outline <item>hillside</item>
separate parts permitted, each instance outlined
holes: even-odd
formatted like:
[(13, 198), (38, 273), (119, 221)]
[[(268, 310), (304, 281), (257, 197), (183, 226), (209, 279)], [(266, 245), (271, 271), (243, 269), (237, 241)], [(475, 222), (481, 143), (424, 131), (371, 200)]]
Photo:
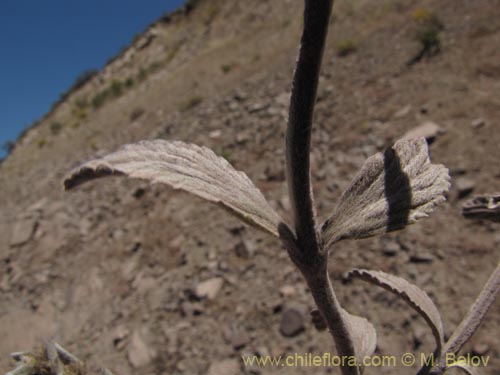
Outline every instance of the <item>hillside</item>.
[[(198, 0), (192, 6), (157, 21), (99, 73), (75, 91), (24, 134), (9, 157), (0, 166), (0, 336), (0, 373), (12, 368), (8, 353), (32, 349), (52, 336), (94, 368), (103, 365), (121, 374), (218, 374), (217, 366), (233, 366), (242, 354), (318, 353), (333, 350), (329, 334), (316, 332), (306, 316), (303, 331), (285, 338), (279, 330), (284, 315), (294, 306), (310, 310), (314, 304), (301, 277), (278, 242), (246, 226), (210, 204), (162, 186), (116, 178), (89, 183), (71, 192), (62, 192), (62, 178), (79, 163), (140, 139), (175, 139), (207, 146), (229, 160), (239, 170), (244, 170), (286, 219), (289, 206), (284, 178), (284, 136), (291, 79), (298, 46), (302, 17), (302, 1)], [(430, 147), (432, 161), (449, 167), (453, 185), (447, 201), (429, 218), (401, 232), (360, 241), (340, 242), (331, 256), (331, 276), (348, 311), (367, 317), (378, 328), (378, 353), (398, 356), (406, 352), (430, 352), (433, 337), (420, 317), (389, 293), (360, 282), (343, 283), (343, 274), (353, 267), (386, 270), (412, 281), (429, 293), (442, 313), (447, 335), (458, 324), (500, 258), (500, 225), (467, 221), (460, 214), (461, 203), (472, 194), (498, 191), (500, 145), (500, 2), (496, 0), (381, 0), (336, 0), (320, 83), (313, 133), (312, 173), (319, 218), (325, 218), (366, 157), (386, 148), (408, 131), (430, 120), (441, 127)], [(490, 356), (490, 363), (480, 374), (493, 375), (500, 369), (500, 305), (498, 301), (466, 350)], [(415, 37), (422, 19), (431, 16), (439, 20), (440, 51), (408, 66), (422, 46)], [(242, 374), (306, 374), (311, 368), (241, 367)], [(197, 299), (196, 288), (204, 280), (223, 280), (213, 299)], [(365, 374), (397, 374), (414, 372), (399, 368), (372, 368)], [(320, 369), (315, 373), (336, 374), (337, 369)]]

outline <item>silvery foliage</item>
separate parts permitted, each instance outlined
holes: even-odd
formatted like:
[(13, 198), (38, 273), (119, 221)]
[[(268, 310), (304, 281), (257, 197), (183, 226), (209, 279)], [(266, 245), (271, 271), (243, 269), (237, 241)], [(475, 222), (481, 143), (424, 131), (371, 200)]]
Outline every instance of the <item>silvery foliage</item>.
[[(72, 171), (63, 184), (68, 190), (82, 183), (99, 177), (119, 175), (165, 184), (218, 204), (247, 223), (280, 239), (290, 256), (305, 278), (318, 308), (315, 317), (316, 323), (328, 327), (340, 355), (356, 356), (359, 360), (374, 353), (376, 343), (376, 333), (373, 325), (364, 318), (352, 315), (343, 308), (336, 297), (327, 272), (327, 258), (335, 243), (342, 240), (363, 238), (401, 229), (427, 216), (442, 202), (449, 187), (449, 176), (446, 168), (430, 162), (425, 138), (399, 140), (390, 148), (369, 158), (343, 194), (331, 215), (320, 226), (316, 225), (309, 169), (310, 135), (320, 67), (333, 0), (305, 0), (304, 26), (299, 57), (294, 75), (288, 126), (286, 137), (287, 178), (295, 223), (291, 227), (275, 212), (259, 190), (243, 172), (236, 171), (225, 159), (217, 156), (210, 149), (183, 142), (159, 140), (145, 141), (125, 146), (111, 154), (88, 162)], [(499, 290), (500, 270), (499, 266), (462, 322), (448, 341), (444, 343), (443, 326), (437, 309), (425, 292), (401, 278), (378, 271), (353, 270), (350, 275), (382, 287), (403, 299), (426, 320), (436, 340), (435, 356), (438, 360), (438, 365), (422, 368), (418, 374), (441, 374), (447, 369), (441, 360), (445, 353), (458, 352), (466, 341), (476, 330)], [(365, 370), (358, 365), (340, 367), (343, 375), (359, 375)], [(460, 362), (452, 364), (469, 373), (474, 373)]]
[[(328, 247), (339, 240), (363, 238), (403, 228), (429, 215), (443, 199), (449, 186), (447, 169), (440, 165), (432, 164), (429, 159), (426, 140), (422, 138), (414, 140), (400, 140), (391, 148), (368, 159), (342, 196), (335, 210), (321, 227), (322, 242)], [(208, 148), (176, 141), (154, 140), (127, 145), (115, 152), (101, 158), (90, 161), (76, 168), (63, 183), (69, 189), (89, 180), (105, 176), (120, 175), (148, 180), (155, 183), (164, 183), (176, 189), (180, 189), (220, 205), (249, 224), (279, 238), (278, 226), (286, 224), (267, 202), (260, 191), (243, 172), (237, 171), (222, 157), (218, 157)], [(424, 316), (431, 327), (439, 349), (443, 341), (443, 328), (437, 309), (425, 293), (415, 286), (400, 278), (378, 272), (361, 270), (352, 272), (352, 277), (357, 277), (385, 287), (398, 294)], [(344, 317), (348, 322), (358, 354), (361, 358), (372, 354), (376, 345), (376, 336), (374, 328), (366, 319), (352, 315), (343, 310)]]

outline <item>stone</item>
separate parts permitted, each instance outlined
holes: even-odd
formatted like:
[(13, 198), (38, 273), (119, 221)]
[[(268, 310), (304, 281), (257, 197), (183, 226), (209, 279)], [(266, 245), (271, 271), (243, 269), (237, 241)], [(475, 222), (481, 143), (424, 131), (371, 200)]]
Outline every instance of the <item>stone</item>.
[(235, 246), (235, 252), (237, 256), (242, 258), (247, 259), (251, 258), (255, 253), (257, 249), (257, 248), (256, 244), (252, 241), (248, 240), (244, 240), (240, 242)]
[(121, 326), (118, 326), (113, 330), (111, 334), (112, 336), (112, 340), (113, 344), (116, 348), (120, 350), (124, 348), (126, 339), (129, 335), (130, 332), (128, 328), (124, 325), (119, 325)]
[(431, 122), (425, 122), (420, 125), (410, 130), (404, 134), (403, 139), (414, 139), (422, 137), (426, 139), (429, 144), (433, 142), (439, 134), (443, 133), (443, 129), (435, 123)]
[(229, 340), (232, 346), (235, 350), (238, 350), (244, 347), (250, 342), (250, 338), (246, 332), (238, 329), (239, 330), (232, 331), (229, 336)]
[(483, 356), (487, 354), (490, 350), (490, 345), (489, 347), (488, 343), (480, 341), (473, 344), (472, 349), (472, 353), (475, 355), (479, 356)]
[(26, 217), (28, 218), (23, 218), (17, 221), (14, 226), (11, 236), (10, 241), (10, 246), (20, 246), (27, 243), (31, 240), (33, 236), (38, 223), (37, 224), (37, 220), (31, 217)]
[(433, 255), (429, 253), (423, 253), (417, 252), (415, 253), (410, 255), (409, 258), (410, 262), (415, 263), (429, 263), (434, 261), (434, 259), (435, 259)]
[(292, 337), (297, 335), (304, 331), (305, 327), (305, 318), (307, 314), (307, 307), (301, 304), (291, 304), (286, 306), (283, 310), (280, 325), (280, 331), (283, 336), (288, 337)]
[(129, 343), (127, 347), (127, 355), (129, 360), (131, 364), (134, 368), (139, 368), (143, 366), (147, 365), (152, 361), (155, 356), (154, 351), (148, 345), (144, 337), (144, 332), (141, 330), (136, 330), (132, 335)]
[(471, 126), (473, 129), (477, 129), (482, 127), (487, 124), (486, 123), (485, 119), (481, 118), (477, 118), (471, 122)]
[(382, 251), (385, 256), (391, 257), (396, 255), (401, 249), (400, 245), (397, 242), (393, 241), (387, 241), (383, 246)]
[(221, 138), (219, 137), (222, 135), (222, 131), (220, 130), (214, 130), (209, 133), (209, 137), (213, 139)]
[(424, 342), (425, 338), (428, 334), (426, 327), (417, 326), (413, 328), (413, 347), (414, 349), (418, 349)]
[(410, 112), (412, 107), (410, 106), (412, 105), (408, 105), (404, 107), (395, 112), (393, 116), (395, 118), (401, 118), (407, 116)]
[(246, 143), (250, 138), (250, 136), (248, 134), (241, 132), (236, 135), (236, 142), (241, 145), (242, 144)]
[(284, 286), (280, 288), (280, 294), (284, 297), (286, 298), (292, 296), (296, 294), (296, 289), (294, 286), (288, 285), (284, 285)]
[(288, 195), (283, 195), (279, 202), (280, 205), (283, 210), (289, 212), (291, 211), (291, 203)]
[(218, 276), (213, 278), (209, 279), (199, 283), (197, 285), (194, 292), (196, 297), (200, 299), (206, 298), (210, 300), (214, 299), (216, 297), (223, 285), (224, 280)]
[(208, 375), (239, 375), (241, 372), (240, 364), (240, 360), (231, 358), (213, 362), (210, 365), (207, 372)]
[(268, 103), (264, 102), (257, 102), (253, 104), (251, 104), (248, 108), (248, 112), (250, 113), (254, 113), (262, 111), (266, 109), (269, 105)]
[(288, 107), (290, 101), (291, 93), (287, 92), (283, 92), (281, 93), (275, 97), (275, 103), (284, 108)]
[(202, 304), (195, 302), (190, 302), (186, 301), (180, 304), (180, 310), (184, 317), (185, 316), (197, 316), (202, 314), (203, 312), (203, 308)]
[(469, 195), (473, 191), (475, 187), (475, 183), (473, 180), (466, 177), (460, 177), (455, 180), (454, 185), (457, 191), (458, 200), (459, 199), (463, 198)]

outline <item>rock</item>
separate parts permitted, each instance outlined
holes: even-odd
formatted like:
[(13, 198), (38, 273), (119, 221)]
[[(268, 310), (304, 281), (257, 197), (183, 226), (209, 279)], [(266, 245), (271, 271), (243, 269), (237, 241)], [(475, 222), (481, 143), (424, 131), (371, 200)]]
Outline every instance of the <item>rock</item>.
[(14, 226), (11, 236), (10, 241), (10, 246), (20, 246), (30, 241), (33, 236), (38, 223), (36, 219), (31, 217), (26, 217), (28, 218), (23, 218), (17, 221)]
[(241, 145), (242, 144), (246, 143), (250, 138), (250, 136), (248, 134), (241, 132), (236, 135), (236, 142)]
[(232, 346), (235, 350), (238, 350), (244, 347), (250, 342), (250, 338), (246, 332), (238, 329), (239, 330), (232, 331), (229, 336), (229, 340)]
[(264, 171), (262, 178), (263, 179), (269, 181), (284, 181), (285, 179), (285, 171), (283, 167), (281, 166), (274, 166), (276, 167), (271, 166), (267, 166)]
[(288, 195), (283, 195), (279, 202), (280, 205), (283, 210), (289, 212), (291, 211), (291, 203)]
[(401, 249), (400, 245), (396, 242), (392, 241), (387, 241), (383, 247), (383, 251), (382, 249), (384, 255), (389, 257), (394, 256), (398, 253)]
[(181, 303), (180, 309), (181, 313), (185, 316), (197, 316), (202, 314), (203, 312), (203, 308), (202, 304), (195, 302), (190, 302), (184, 301), (186, 302)]
[(435, 258), (434, 257), (432, 254), (428, 253), (422, 253), (416, 252), (418, 253), (411, 254), (409, 258), (410, 262), (417, 263), (428, 263), (433, 262)]
[(423, 137), (426, 139), (429, 144), (433, 142), (437, 136), (443, 132), (443, 130), (440, 126), (435, 123), (431, 122), (425, 122), (420, 125), (412, 129), (405, 133), (405, 135), (401, 138), (406, 139), (413, 139)]
[(10, 287), (9, 279), (9, 275), (5, 273), (0, 281), (0, 291), (5, 292), (9, 291), (11, 286)]
[(262, 111), (266, 109), (269, 105), (267, 102), (256, 102), (256, 103), (249, 105), (248, 110), (249, 113), (254, 113)]
[(287, 337), (291, 337), (295, 336), (304, 331), (305, 327), (305, 318), (307, 314), (307, 307), (301, 304), (290, 304), (285, 307), (282, 313), (282, 316), (280, 324), (280, 331), (283, 336)]
[(413, 341), (414, 349), (418, 349), (424, 342), (425, 338), (428, 334), (428, 332), (426, 328), (419, 326), (417, 326), (413, 328)]
[(220, 137), (222, 133), (221, 130), (214, 130), (209, 133), (209, 137), (213, 139), (221, 138)]
[(144, 187), (137, 187), (132, 194), (133, 197), (137, 199), (138, 199), (144, 196), (146, 192), (146, 188)]
[(481, 118), (477, 118), (471, 122), (471, 126), (473, 129), (477, 129), (486, 125), (486, 123), (485, 119)]
[(242, 258), (247, 259), (251, 258), (255, 253), (257, 249), (257, 247), (255, 243), (251, 241), (247, 240), (244, 240), (240, 242), (235, 246), (235, 252), (237, 256)]
[(481, 356), (486, 355), (490, 350), (490, 346), (485, 342), (477, 342), (473, 344), (472, 348), (472, 352), (474, 355)]
[(224, 281), (221, 277), (216, 277), (204, 281), (199, 283), (198, 284), (195, 289), (195, 296), (200, 299), (206, 298), (210, 300), (214, 299), (217, 295), (222, 287)]
[(407, 116), (410, 112), (412, 107), (410, 106), (412, 105), (408, 105), (404, 107), (395, 112), (393, 116), (395, 118), (401, 118)]
[(290, 101), (291, 93), (287, 92), (283, 92), (281, 93), (275, 97), (275, 103), (280, 106), (284, 108), (287, 108), (288, 106)]
[(457, 195), (458, 199), (464, 198), (465, 197), (470, 194), (474, 190), (475, 186), (475, 182), (473, 180), (466, 177), (460, 177), (455, 180), (454, 185), (457, 191)]
[(152, 361), (155, 355), (154, 351), (147, 344), (144, 338), (144, 332), (141, 330), (136, 330), (132, 335), (129, 343), (127, 349), (127, 355), (129, 360), (131, 364), (134, 368), (139, 368), (148, 364)]
[(113, 344), (116, 348), (120, 350), (124, 348), (126, 339), (129, 335), (130, 332), (129, 332), (128, 328), (124, 325), (120, 325), (115, 328), (112, 332), (112, 340)]
[(239, 109), (239, 105), (237, 101), (233, 100), (231, 101), (230, 101), (228, 105), (228, 109), (232, 111), (237, 111)]
[(223, 359), (225, 360), (216, 361), (211, 363), (207, 372), (208, 375), (238, 375), (241, 373), (240, 362), (238, 359)]
[(296, 289), (294, 286), (288, 285), (284, 285), (286, 286), (281, 287), (280, 290), (281, 295), (286, 298), (296, 294)]

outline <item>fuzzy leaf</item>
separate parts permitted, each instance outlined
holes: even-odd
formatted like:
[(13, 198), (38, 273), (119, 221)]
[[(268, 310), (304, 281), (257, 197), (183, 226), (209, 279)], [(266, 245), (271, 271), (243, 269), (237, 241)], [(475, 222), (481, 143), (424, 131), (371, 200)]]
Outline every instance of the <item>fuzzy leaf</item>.
[(348, 278), (357, 278), (379, 286), (399, 296), (421, 315), (429, 325), (435, 338), (438, 350), (440, 353), (444, 340), (443, 325), (441, 319), (440, 313), (435, 305), (426, 293), (418, 287), (410, 283), (404, 279), (381, 271), (372, 271), (360, 269), (353, 269), (349, 274)]
[(363, 363), (363, 358), (372, 355), (376, 349), (377, 337), (376, 331), (374, 327), (367, 319), (351, 314), (342, 308), (342, 313), (350, 333), (354, 345), (357, 361), (359, 363)]
[(479, 373), (475, 367), (471, 366), (466, 363), (458, 361), (447, 367), (447, 369), (452, 368), (458, 368), (460, 369), (465, 373), (469, 375), (479, 375)]
[(88, 180), (111, 175), (123, 175), (133, 178), (145, 179), (155, 183), (164, 183), (174, 188), (188, 192), (212, 202), (219, 204), (245, 221), (278, 237), (278, 227), (282, 222), (281, 218), (270, 206), (260, 191), (251, 181), (245, 173), (237, 171), (223, 158), (218, 156), (210, 149), (192, 144), (176, 141), (152, 140), (123, 146), (120, 150), (98, 159), (90, 161), (75, 169), (64, 182), (65, 189), (70, 189)]
[(388, 149), (383, 153), (378, 153), (367, 159), (363, 166), (344, 193), (330, 218), (325, 221), (321, 227), (323, 243), (327, 248), (337, 241), (344, 239), (363, 238), (403, 228), (430, 214), (437, 204), (445, 200), (444, 193), (450, 188), (448, 170), (442, 165), (431, 164), (429, 158), (427, 144), (424, 138), (419, 139), (401, 140), (397, 141), (393, 147)]

